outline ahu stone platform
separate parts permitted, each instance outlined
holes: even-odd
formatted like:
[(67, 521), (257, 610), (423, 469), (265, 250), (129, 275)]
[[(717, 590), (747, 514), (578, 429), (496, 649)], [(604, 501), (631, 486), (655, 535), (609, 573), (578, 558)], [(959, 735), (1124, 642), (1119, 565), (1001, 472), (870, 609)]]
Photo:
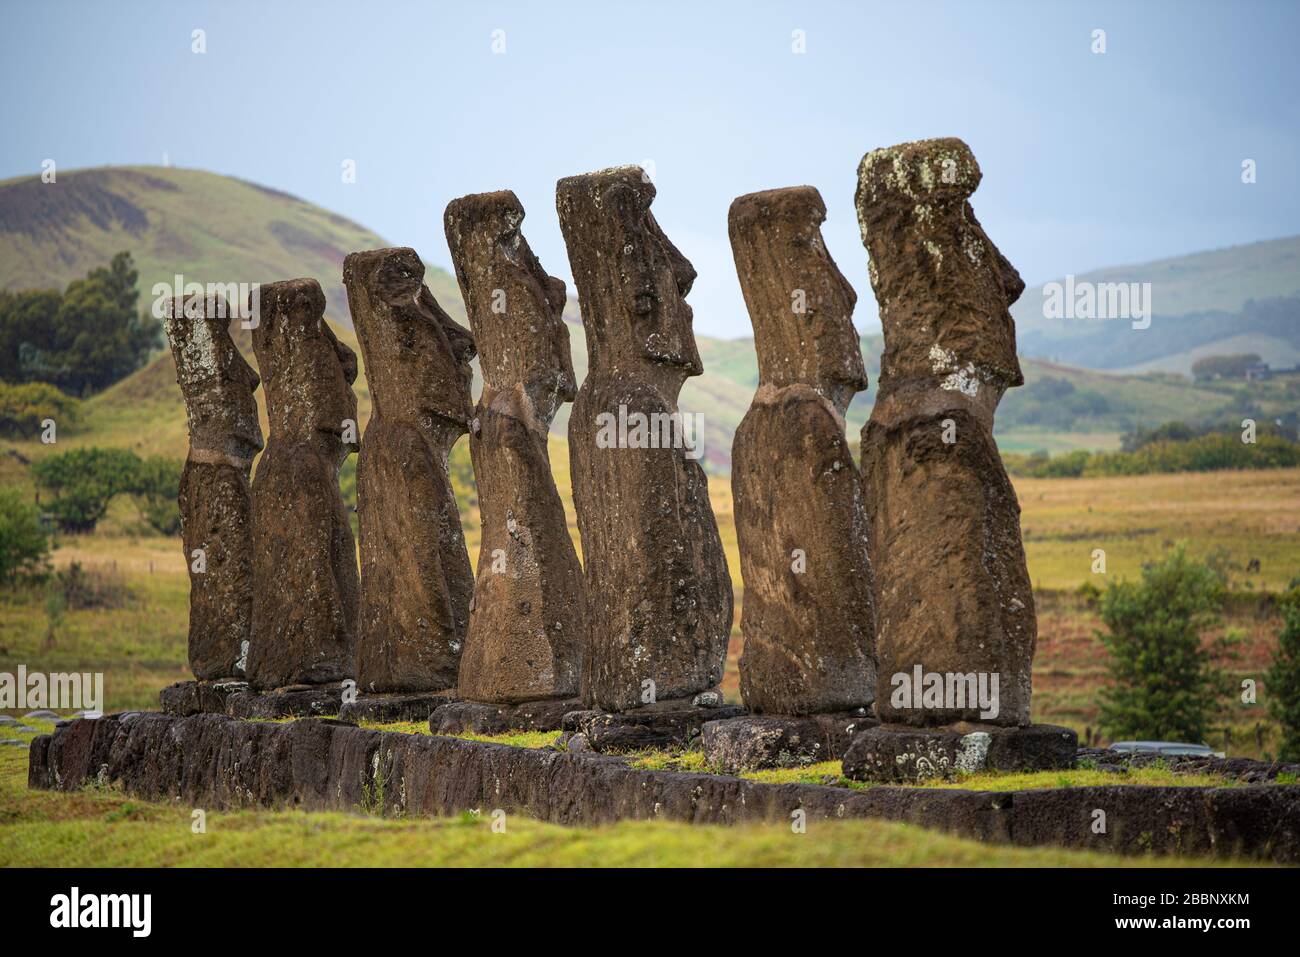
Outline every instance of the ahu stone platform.
[[(565, 825), (588, 826), (628, 819), (654, 819), (706, 824), (765, 822), (786, 829), (796, 811), (804, 812), (810, 837), (816, 835), (817, 821), (882, 817), (984, 841), (1138, 854), (1147, 852), (1246, 857), (1288, 863), (1300, 863), (1300, 785), (1267, 784), (1220, 788), (1108, 786), (997, 792), (875, 786), (862, 790), (833, 786), (764, 783), (719, 774), (637, 770), (619, 756), (514, 747), (448, 737), (367, 730), (331, 719), (306, 719), (288, 723), (251, 722), (208, 713), (183, 717), (150, 712), (72, 720), (33, 741), (30, 752), (29, 787), (70, 791), (92, 783), (114, 785), (144, 800), (180, 801), (210, 809), (253, 807), (351, 811), (365, 805), (381, 780), (385, 813), (439, 816), (488, 807)], [(1098, 809), (1106, 814), (1104, 831), (1095, 829)]]

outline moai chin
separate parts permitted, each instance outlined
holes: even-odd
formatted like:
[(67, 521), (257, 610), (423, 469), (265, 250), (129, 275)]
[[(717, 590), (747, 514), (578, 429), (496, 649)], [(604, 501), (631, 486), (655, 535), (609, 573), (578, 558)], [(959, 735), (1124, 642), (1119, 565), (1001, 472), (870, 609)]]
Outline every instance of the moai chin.
[(874, 628), (868, 534), (861, 479), (846, 439), (844, 416), (854, 394), (868, 387), (857, 334), (851, 319), (857, 296), (828, 253), (819, 230), (827, 211), (818, 190), (804, 186), (742, 195), (730, 205), (729, 234), (741, 287), (754, 329), (760, 384), (731, 448), (733, 501), (745, 594), (741, 622), (744, 646), (739, 665), (742, 697), (752, 712), (791, 715), (829, 713), (867, 707), (875, 697)]
[(509, 704), (578, 694), (587, 614), (582, 573), (552, 473), (548, 451), (548, 430), (558, 407), (577, 396), (567, 330), (562, 317), (566, 299), (565, 283), (545, 272), (520, 230), (525, 211), (512, 191), (468, 195), (449, 203), (445, 215), (445, 233), (479, 353), (485, 383), (471, 423), (470, 443), (482, 519), (482, 535), (468, 632), (456, 690), (462, 699)]
[(390, 248), (350, 254), (345, 260), (343, 277), (365, 364), (373, 406), (356, 466), (361, 563), (360, 619), (357, 658), (357, 686), (366, 693), (438, 691), (454, 685), (466, 635), (473, 582), (459, 511), (448, 473), (448, 458), (455, 441), (467, 431), (471, 402), (471, 360), (476, 353), (472, 337), (442, 310), (423, 283), (424, 266), (413, 248)]
[(264, 444), (254, 395), (260, 380), (234, 343), (229, 328), (234, 313), (224, 298), (198, 296), (167, 301), (162, 322), (176, 366), (177, 380), (186, 403), (190, 449), (181, 476), (179, 496), (184, 553), (190, 577), (189, 664), (196, 679), (215, 680), (244, 677), (244, 653), (251, 635), (253, 591), (249, 477), (253, 460)]
[(315, 279), (299, 279), (262, 285), (260, 323), (253, 331), (253, 343), (266, 394), (270, 436), (252, 482), (254, 593), (252, 631), (247, 666), (249, 684), (256, 690), (329, 683), (353, 677), (358, 593), (355, 545), (338, 484), (339, 468), (348, 454), (356, 450), (356, 398), (352, 388), (358, 372), (355, 353), (337, 339), (324, 318), (325, 296)]
[[(883, 722), (931, 726), (961, 721), (1010, 726), (1028, 725), (1036, 618), (1019, 525), (1019, 505), (992, 436), (994, 410), (1005, 389), (1023, 383), (1009, 308), (1024, 290), (1022, 279), (981, 228), (968, 201), (982, 175), (966, 144), (951, 138), (915, 142), (867, 153), (859, 167), (856, 206), (885, 337), (878, 397), (862, 436), (862, 467), (871, 524), (876, 591), (878, 676), (877, 709)], [(992, 706), (970, 701), (977, 688)]]
[(557, 184), (557, 209), (580, 302), (587, 338), (589, 367), (570, 418), (569, 437), (574, 500), (582, 542), (590, 617), (583, 673), (583, 697), (588, 704), (611, 712), (692, 695), (716, 687), (721, 680), (733, 610), (731, 586), (697, 445), (686, 448), (676, 398), (685, 379), (703, 372), (692, 331), (692, 311), (685, 301), (696, 272), (663, 233), (650, 210), (656, 190), (641, 168), (629, 166), (563, 179)]

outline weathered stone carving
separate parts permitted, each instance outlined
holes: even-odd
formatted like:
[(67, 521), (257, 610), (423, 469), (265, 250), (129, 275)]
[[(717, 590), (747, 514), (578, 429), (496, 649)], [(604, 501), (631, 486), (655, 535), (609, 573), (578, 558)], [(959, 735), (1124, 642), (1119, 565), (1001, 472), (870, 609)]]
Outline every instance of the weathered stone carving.
[(216, 680), (244, 676), (243, 656), (251, 633), (253, 589), (250, 522), (250, 473), (253, 459), (264, 445), (254, 394), (260, 379), (238, 350), (228, 329), (234, 313), (225, 300), (200, 296), (167, 301), (163, 323), (175, 363), (178, 382), (188, 408), (189, 452), (181, 476), (179, 498), (184, 552), (190, 578), (189, 665), (197, 679)]
[(566, 299), (564, 282), (546, 274), (520, 230), (525, 211), (512, 191), (463, 196), (447, 206), (445, 232), (480, 357), (484, 386), (472, 420), (470, 443), (482, 520), (482, 533), (468, 633), (456, 691), (461, 699), (509, 704), (578, 694), (587, 614), (582, 574), (551, 469), (547, 446), (549, 426), (559, 406), (577, 395), (567, 332), (562, 316)]
[(875, 695), (874, 628), (868, 534), (860, 476), (845, 437), (844, 415), (854, 394), (868, 386), (857, 334), (851, 321), (857, 295), (827, 252), (819, 229), (827, 214), (820, 194), (809, 186), (747, 194), (733, 201), (729, 217), (729, 233), (740, 284), (753, 325), (759, 366), (759, 388), (736, 433), (732, 449), (732, 487), (737, 534), (745, 589), (741, 625), (745, 646), (739, 663), (742, 698), (753, 712), (796, 716), (869, 707)]
[(268, 690), (300, 684), (326, 684), (353, 677), (358, 591), (355, 545), (338, 485), (338, 470), (348, 454), (356, 449), (356, 398), (351, 387), (357, 376), (356, 355), (336, 338), (324, 318), (325, 296), (315, 279), (297, 279), (261, 286), (260, 322), (253, 332), (253, 345), (265, 388), (270, 437), (252, 482), (254, 600), (247, 677), (254, 690)]
[(697, 449), (685, 448), (676, 398), (685, 379), (703, 372), (692, 330), (692, 311), (685, 301), (696, 272), (664, 234), (649, 209), (656, 189), (639, 167), (624, 167), (563, 179), (557, 184), (557, 209), (581, 305), (588, 346), (589, 370), (570, 417), (569, 436), (574, 499), (582, 541), (590, 618), (583, 676), (583, 697), (591, 706), (618, 711), (653, 701), (683, 698), (716, 686), (721, 679), (733, 610), (730, 580)]
[(962, 720), (1012, 726), (1028, 724), (1036, 618), (1019, 525), (1019, 506), (992, 435), (994, 410), (1005, 389), (1024, 382), (1016, 356), (1014, 324), (1008, 310), (1025, 288), (1020, 276), (980, 227), (968, 201), (982, 177), (971, 150), (958, 139), (935, 139), (872, 151), (860, 163), (856, 205), (885, 336), (878, 398), (862, 436), (862, 472), (866, 481), (876, 588), (879, 716), (888, 723), (933, 726)]
[(343, 274), (350, 308), (362, 351), (373, 406), (358, 458), (357, 481), (361, 568), (360, 622), (357, 655), (357, 682), (363, 692), (411, 692), (440, 690), (454, 686), (468, 623), (473, 581), (458, 508), (448, 473), (448, 457), (457, 439), (466, 433), (471, 403), (473, 338), (443, 311), (423, 284), (424, 266), (413, 248), (394, 248), (354, 253), (346, 257)]

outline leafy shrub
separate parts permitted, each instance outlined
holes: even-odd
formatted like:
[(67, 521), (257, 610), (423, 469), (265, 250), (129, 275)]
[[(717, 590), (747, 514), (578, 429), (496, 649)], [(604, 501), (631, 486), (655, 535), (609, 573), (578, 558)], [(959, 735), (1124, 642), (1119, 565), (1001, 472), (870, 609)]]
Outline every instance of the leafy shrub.
[(28, 439), (37, 436), (42, 431), (42, 422), (48, 418), (53, 419), (60, 430), (76, 425), (80, 417), (80, 402), (47, 383), (35, 382), (12, 385), (0, 382), (0, 436), (12, 439)]
[(1278, 756), (1279, 761), (1300, 762), (1300, 579), (1295, 579), (1281, 600), (1284, 626), (1265, 678), (1265, 689), (1270, 713), (1281, 725), (1282, 741)]
[(1203, 742), (1226, 689), (1226, 677), (1215, 661), (1225, 649), (1222, 640), (1207, 646), (1202, 639), (1203, 632), (1218, 626), (1226, 582), (1221, 570), (1191, 557), (1180, 542), (1159, 562), (1145, 564), (1139, 581), (1113, 583), (1100, 598), (1100, 615), (1108, 631), (1098, 634), (1110, 654), (1108, 668), (1110, 683), (1101, 693), (1101, 724), (1113, 738), (1144, 738)]
[(48, 534), (41, 524), (38, 508), (26, 500), (17, 488), (0, 488), (0, 584), (9, 585), (22, 578), (41, 577), (47, 571), (50, 546)]

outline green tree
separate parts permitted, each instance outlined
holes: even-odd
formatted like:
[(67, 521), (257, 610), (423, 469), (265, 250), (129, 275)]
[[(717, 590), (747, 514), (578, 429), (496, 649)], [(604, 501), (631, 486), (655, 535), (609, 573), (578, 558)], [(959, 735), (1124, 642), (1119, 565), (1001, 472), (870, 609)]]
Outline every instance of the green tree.
[(160, 343), (160, 323), (146, 312), (138, 312), (138, 273), (128, 252), (119, 252), (107, 267), (94, 268), (86, 277), (72, 281), (62, 294), (49, 289), (0, 295), (0, 378), (11, 383), (38, 381), (50, 382), (71, 395), (83, 396), (103, 389), (139, 368)]
[(1101, 693), (1101, 725), (1113, 739), (1132, 738), (1202, 742), (1226, 690), (1226, 677), (1215, 661), (1224, 646), (1222, 640), (1208, 646), (1202, 639), (1204, 632), (1218, 626), (1226, 584), (1222, 571), (1188, 555), (1184, 544), (1178, 544), (1159, 562), (1145, 564), (1139, 581), (1113, 583), (1101, 597), (1100, 615), (1108, 631), (1098, 633), (1109, 653), (1108, 668), (1110, 683)]
[(178, 535), (182, 527), (178, 501), (179, 486), (183, 465), (180, 461), (159, 456), (154, 456), (141, 461), (136, 469), (136, 476), (131, 490), (142, 517), (152, 528), (164, 535)]
[(1284, 623), (1270, 667), (1265, 676), (1265, 689), (1270, 714), (1279, 722), (1282, 732), (1282, 742), (1278, 755), (1279, 761), (1300, 762), (1300, 578), (1293, 580), (1280, 602)]
[(128, 449), (105, 449), (91, 446), (49, 456), (34, 463), (31, 471), (38, 488), (54, 497), (45, 505), (63, 530), (75, 532), (91, 531), (106, 512), (111, 499), (119, 493), (132, 491), (137, 487), (140, 458)]
[(49, 536), (41, 524), (38, 508), (26, 500), (16, 487), (0, 488), (0, 584), (9, 585), (24, 577), (41, 577), (47, 570), (50, 547)]

